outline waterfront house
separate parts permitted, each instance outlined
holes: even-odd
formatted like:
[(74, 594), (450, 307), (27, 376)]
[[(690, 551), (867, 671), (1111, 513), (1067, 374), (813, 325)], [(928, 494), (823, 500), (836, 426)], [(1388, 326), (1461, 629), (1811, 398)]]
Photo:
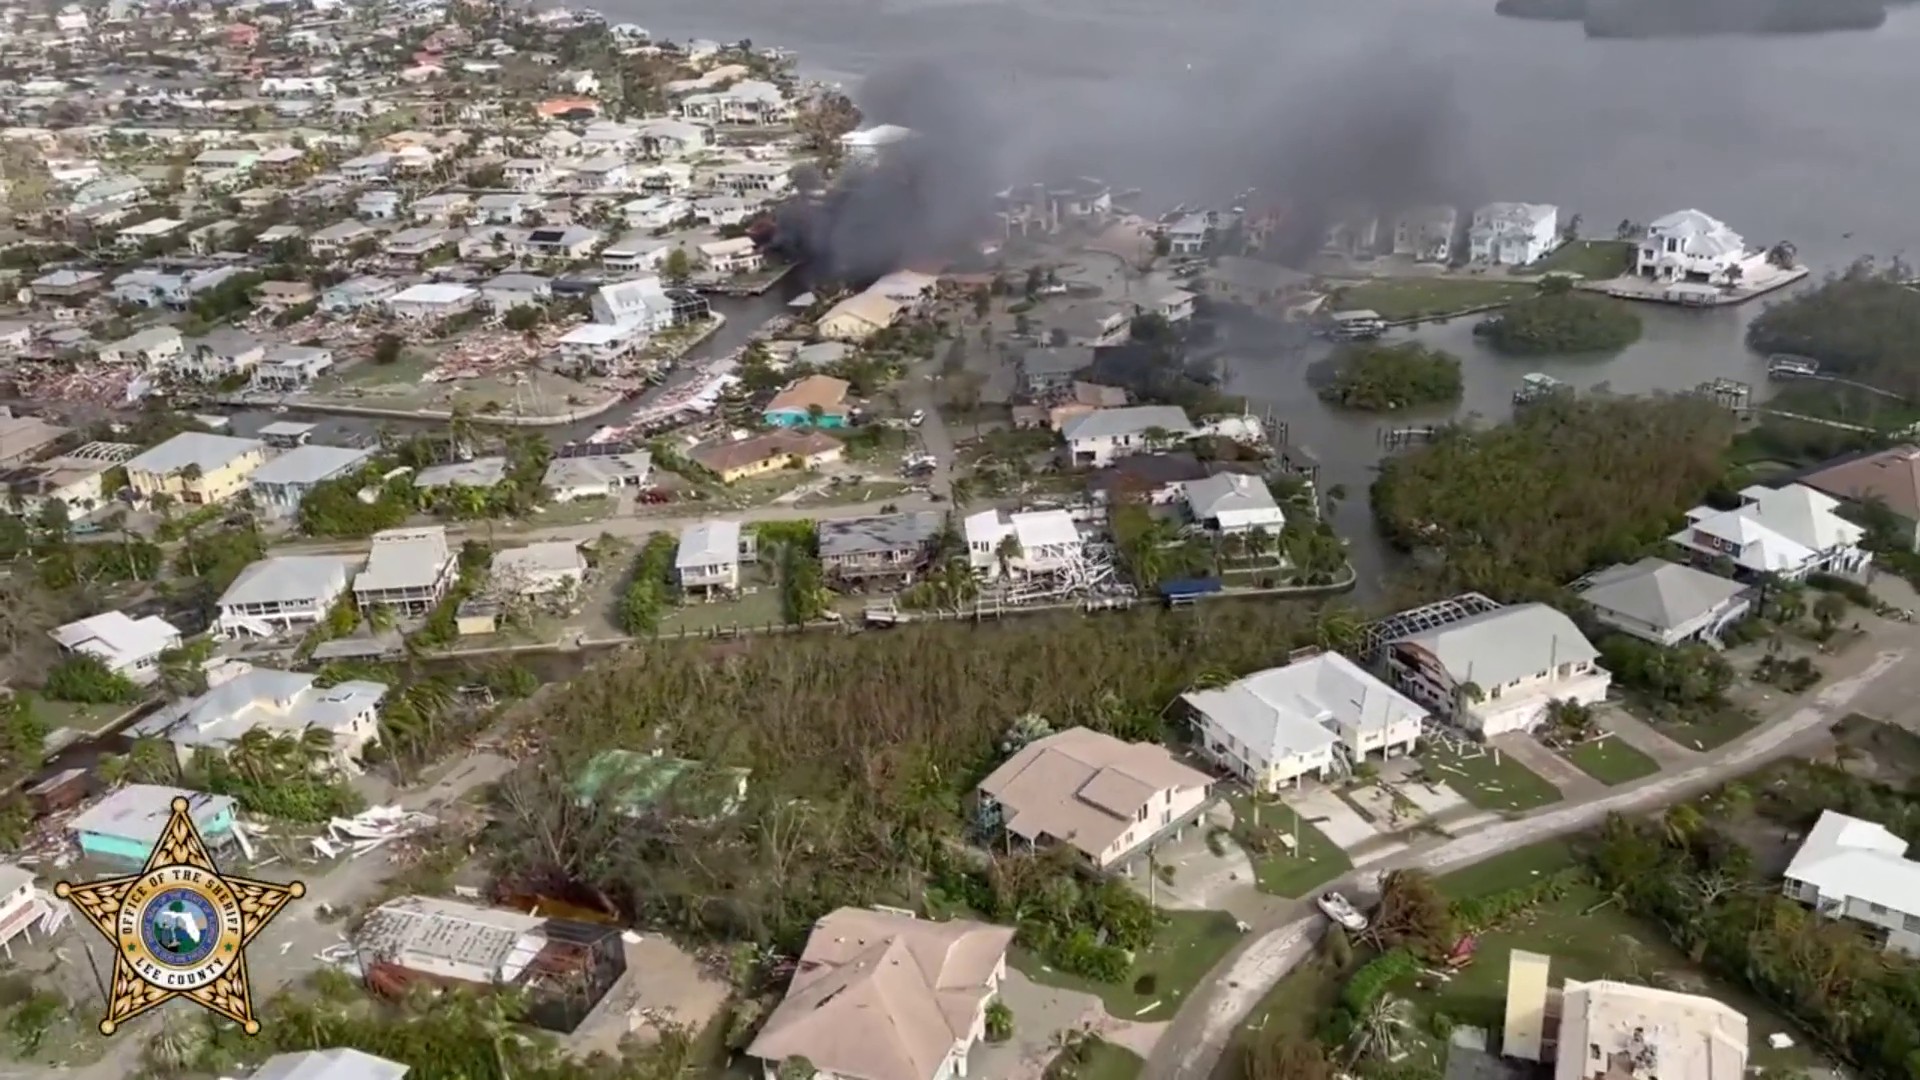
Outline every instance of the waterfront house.
[(1754, 485), (1740, 491), (1741, 506), (1725, 511), (1702, 505), (1687, 512), (1687, 526), (1669, 538), (1698, 562), (1730, 561), (1738, 574), (1751, 579), (1769, 573), (1796, 580), (1816, 571), (1858, 575), (1871, 563), (1872, 555), (1860, 547), (1866, 530), (1837, 514), (1838, 500), (1798, 483), (1775, 489)]
[(1524, 266), (1542, 259), (1559, 244), (1558, 208), (1554, 205), (1517, 202), (1495, 202), (1482, 206), (1475, 211), (1468, 229), (1469, 258), (1472, 262), (1499, 265)]
[(911, 580), (932, 555), (932, 545), (944, 526), (944, 515), (933, 511), (919, 511), (854, 518), (823, 520), (814, 526), (821, 566), (830, 577), (846, 580), (894, 579), (902, 583)]
[(275, 344), (267, 347), (263, 357), (252, 373), (250, 385), (253, 390), (270, 393), (290, 393), (309, 386), (319, 377), (333, 368), (334, 360), (332, 349), (315, 346)]
[(740, 567), (744, 557), (753, 550), (753, 533), (744, 533), (738, 521), (710, 520), (687, 527), (680, 536), (675, 559), (676, 578), (683, 593), (698, 592), (709, 595), (716, 591), (736, 593), (740, 586)]
[(1373, 752), (1389, 758), (1412, 754), (1429, 710), (1395, 690), (1338, 653), (1323, 653), (1252, 674), (1216, 689), (1189, 692), (1181, 698), (1191, 711), (1197, 750), (1216, 765), (1260, 792), (1272, 792), (1310, 778), (1349, 773)]
[(372, 457), (372, 449), (306, 444), (294, 448), (267, 461), (251, 475), (249, 486), (256, 508), (268, 519), (283, 519), (295, 515), (307, 495), (320, 484), (354, 473)]
[(1688, 209), (1670, 214), (1651, 222), (1636, 251), (1635, 273), (1640, 277), (1663, 282), (1689, 282), (1718, 284), (1728, 282), (1730, 269), (1743, 266), (1749, 261), (1744, 238), (1722, 222), (1698, 210)]
[(1162, 838), (1177, 839), (1181, 831), (1201, 819), (1213, 796), (1210, 776), (1179, 762), (1169, 750), (1157, 744), (1128, 742), (1084, 727), (1074, 727), (1033, 741), (1018, 749), (979, 784), (974, 794), (976, 821), (991, 836), (1009, 835), (1035, 849), (1063, 845), (1073, 848), (1096, 871), (1122, 867), (1150, 844)]
[(1393, 254), (1425, 262), (1446, 263), (1451, 259), (1453, 238), (1458, 226), (1458, 210), (1451, 206), (1427, 206), (1408, 209), (1398, 216), (1393, 229)]
[(1476, 737), (1486, 739), (1513, 732), (1533, 730), (1546, 719), (1549, 704), (1558, 700), (1590, 705), (1604, 701), (1612, 676), (1597, 664), (1599, 653), (1566, 615), (1539, 602), (1504, 607), (1498, 606), (1435, 626), (1405, 632), (1386, 643), (1386, 667), (1389, 684), (1442, 719)]
[(231, 844), (237, 803), (230, 797), (155, 785), (131, 784), (118, 788), (68, 821), (66, 826), (84, 855), (117, 865), (138, 867), (146, 863), (170, 816), (172, 800), (184, 797), (190, 801), (189, 812), (204, 843), (216, 853)]
[(1829, 465), (1799, 479), (1800, 484), (1833, 497), (1860, 505), (1875, 504), (1897, 523), (1899, 541), (1910, 550), (1920, 552), (1920, 446), (1905, 444), (1894, 448), (1852, 457)]
[(736, 440), (717, 441), (696, 446), (688, 451), (689, 460), (719, 477), (726, 484), (789, 468), (812, 469), (840, 460), (844, 451), (843, 443), (828, 434), (810, 431), (777, 431)]
[(222, 639), (243, 636), (268, 637), (281, 632), (307, 628), (324, 619), (342, 595), (347, 592), (359, 560), (336, 556), (286, 556), (271, 556), (248, 565), (217, 600), (216, 632)]
[(1025, 577), (1073, 572), (1084, 568), (1086, 542), (1071, 514), (1062, 509), (1009, 512), (996, 509), (970, 514), (962, 524), (971, 569), (990, 579), (1005, 576)]
[(384, 683), (354, 679), (318, 687), (315, 675), (240, 665), (244, 669), (214, 681), (204, 694), (169, 706), (133, 725), (129, 732), (136, 738), (157, 737), (172, 743), (183, 764), (202, 748), (225, 754), (249, 732), (261, 729), (276, 736), (300, 737), (312, 729), (331, 735), (333, 763), (341, 765), (361, 758), (367, 745), (378, 738), (378, 711), (390, 688)]
[(776, 427), (796, 427), (839, 428), (847, 425), (849, 413), (847, 398), (850, 386), (847, 381), (824, 375), (804, 376), (776, 394), (763, 412), (763, 422)]
[(188, 431), (174, 437), (125, 462), (128, 488), (136, 498), (146, 503), (162, 493), (193, 506), (222, 502), (244, 489), (252, 473), (265, 463), (265, 447), (261, 441)]
[(1751, 611), (1754, 590), (1747, 585), (1699, 569), (1650, 557), (1630, 565), (1614, 565), (1579, 580), (1573, 587), (1598, 621), (1623, 632), (1666, 647), (1697, 640), (1716, 641), (1723, 630)]
[(1060, 430), (1067, 447), (1070, 463), (1077, 467), (1101, 467), (1122, 456), (1168, 448), (1190, 436), (1194, 430), (1184, 411), (1177, 406), (1145, 405), (1095, 410), (1068, 421)]
[(1285, 517), (1264, 480), (1258, 476), (1229, 472), (1222, 472), (1185, 483), (1184, 491), (1189, 519), (1217, 536), (1250, 534), (1257, 530), (1264, 531), (1276, 540), (1285, 523)]

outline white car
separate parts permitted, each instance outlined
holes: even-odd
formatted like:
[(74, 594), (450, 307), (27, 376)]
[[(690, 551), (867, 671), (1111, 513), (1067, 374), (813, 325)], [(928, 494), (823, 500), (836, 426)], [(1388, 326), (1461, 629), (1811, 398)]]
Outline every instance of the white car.
[(925, 420), (925, 410), (915, 410), (908, 419), (908, 423), (914, 427), (919, 427)]
[(1368, 918), (1358, 910), (1353, 905), (1343, 894), (1337, 891), (1329, 891), (1319, 895), (1316, 899), (1316, 904), (1324, 914), (1336, 923), (1349, 931), (1357, 933), (1365, 930), (1369, 923)]

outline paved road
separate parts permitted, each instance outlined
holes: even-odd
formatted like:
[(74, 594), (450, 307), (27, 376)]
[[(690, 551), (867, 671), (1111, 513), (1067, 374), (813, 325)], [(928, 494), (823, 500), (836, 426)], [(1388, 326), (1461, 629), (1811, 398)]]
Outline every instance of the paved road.
[[(308, 893), (263, 930), (248, 950), (253, 999), (258, 1006), (284, 985), (309, 975), (320, 966), (314, 954), (344, 939), (343, 923), (323, 921), (317, 916), (323, 904), (347, 912), (376, 897), (393, 868), (384, 848), (361, 858), (334, 863), (323, 877), (307, 877)], [(192, 1006), (175, 1003), (132, 1023), (124, 1032), (114, 1037), (105, 1057), (89, 1066), (68, 1070), (0, 1067), (0, 1080), (121, 1080), (138, 1075), (141, 1053), (156, 1027), (156, 1016), (179, 1018)], [(500, 778), (512, 767), (508, 760), (491, 754), (476, 754), (452, 762), (430, 787), (405, 793), (397, 800), (405, 808), (430, 812), (463, 798), (469, 791)], [(91, 935), (97, 953), (106, 947), (92, 929), (74, 918), (58, 939), (62, 947), (78, 948), (81, 934)], [(90, 1018), (105, 1004), (87, 999), (75, 1005)]]
[[(1700, 764), (1679, 772), (1662, 774), (1602, 798), (1551, 809), (1520, 820), (1500, 823), (1463, 837), (1407, 851), (1350, 875), (1333, 886), (1363, 891), (1372, 889), (1384, 871), (1407, 866), (1443, 874), (1512, 849), (1589, 828), (1612, 813), (1645, 811), (1684, 799), (1809, 745), (1827, 726), (1848, 712), (1850, 703), (1877, 684), (1890, 684), (1903, 694), (1920, 686), (1920, 662), (1909, 659), (1920, 630), (1894, 627), (1897, 632), (1878, 635), (1890, 648), (1838, 658), (1831, 667), (1850, 672), (1817, 692), (1811, 701), (1782, 715), (1743, 738), (1702, 756)], [(1142, 1073), (1142, 1080), (1205, 1080), (1213, 1074), (1238, 1027), (1273, 986), (1310, 954), (1326, 923), (1304, 902), (1293, 904), (1253, 932), (1203, 980), (1162, 1036)]]

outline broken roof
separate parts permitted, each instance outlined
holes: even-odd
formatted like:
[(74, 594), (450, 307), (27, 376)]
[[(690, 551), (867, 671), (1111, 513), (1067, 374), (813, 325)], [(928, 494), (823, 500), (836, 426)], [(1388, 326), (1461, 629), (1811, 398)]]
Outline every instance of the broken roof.
[(936, 511), (917, 511), (885, 515), (820, 521), (816, 526), (819, 554), (824, 559), (914, 549), (925, 546), (939, 533), (944, 524), (944, 517)]

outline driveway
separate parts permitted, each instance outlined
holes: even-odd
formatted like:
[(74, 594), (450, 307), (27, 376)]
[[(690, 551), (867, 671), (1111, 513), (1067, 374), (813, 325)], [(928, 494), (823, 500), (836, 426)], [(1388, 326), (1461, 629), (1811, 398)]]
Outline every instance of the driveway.
[(1283, 800), (1308, 823), (1316, 828), (1337, 846), (1350, 853), (1371, 844), (1382, 834), (1331, 788), (1316, 787), (1283, 796)]
[(1013, 1013), (1014, 1034), (1006, 1043), (980, 1043), (970, 1056), (967, 1074), (999, 1080), (1038, 1080), (1061, 1046), (1060, 1033), (1081, 1029), (1089, 1030), (1146, 1058), (1166, 1025), (1135, 1023), (1108, 1016), (1098, 998), (1088, 993), (1039, 985), (1010, 967), (997, 996)]
[[(1717, 750), (1700, 755), (1702, 763), (1679, 773), (1660, 774), (1597, 799), (1579, 803), (1563, 803), (1518, 820), (1500, 822), (1476, 833), (1403, 853), (1380, 868), (1357, 872), (1345, 880), (1354, 888), (1371, 888), (1384, 870), (1403, 866), (1443, 874), (1510, 850), (1591, 827), (1610, 814), (1644, 812), (1687, 798), (1770, 761), (1802, 750), (1827, 727), (1856, 706), (1881, 699), (1910, 709), (1914, 694), (1920, 690), (1920, 663), (1908, 662), (1915, 634), (1911, 628), (1898, 627), (1878, 635), (1880, 642), (1898, 642), (1901, 647), (1839, 658), (1835, 680), (1816, 692), (1808, 703)], [(1140, 1080), (1204, 1080), (1212, 1074), (1240, 1022), (1305, 957), (1324, 931), (1325, 920), (1300, 903), (1282, 921), (1261, 928), (1214, 969), (1193, 992), (1148, 1061)]]

